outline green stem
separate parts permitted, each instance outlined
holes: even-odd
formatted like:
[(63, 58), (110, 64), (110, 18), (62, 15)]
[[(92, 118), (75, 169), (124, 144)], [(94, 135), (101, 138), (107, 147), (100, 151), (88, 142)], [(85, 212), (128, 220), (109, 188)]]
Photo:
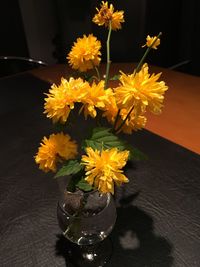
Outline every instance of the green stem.
[(105, 84), (104, 88), (106, 89), (108, 84), (109, 78), (110, 64), (111, 66), (110, 55), (110, 39), (112, 30), (111, 21), (109, 23), (109, 30), (106, 44), (107, 46), (107, 60), (106, 71)]
[(137, 73), (140, 69), (143, 64), (144, 61), (150, 51), (157, 40), (162, 34), (162, 32), (160, 32), (152, 43), (150, 47), (147, 48), (143, 56), (140, 61), (135, 70), (135, 73)]
[(119, 118), (120, 112), (121, 110), (119, 108), (115, 119), (115, 121), (113, 126), (113, 130), (114, 132)]
[(125, 119), (125, 120), (122, 121), (122, 122), (116, 130), (115, 130), (117, 134), (119, 132), (129, 117), (132, 112), (134, 108), (134, 104), (128, 113)]
[(83, 198), (80, 204), (80, 206), (76, 213), (72, 216), (71, 222), (70, 224), (64, 232), (64, 236), (69, 235), (74, 235), (79, 233), (80, 232), (81, 222), (82, 217), (81, 216), (86, 204), (87, 204), (87, 202), (88, 194), (84, 194), (86, 195), (83, 195)]
[(143, 56), (140, 61), (135, 70), (135, 73), (137, 73), (140, 69), (143, 64), (144, 61), (151, 49), (152, 48), (148, 47), (145, 52)]
[(98, 81), (102, 80), (101, 79), (98, 67), (95, 66), (95, 68), (97, 75)]
[(92, 76), (91, 78), (97, 80), (95, 81), (99, 81), (99, 78), (96, 76)]

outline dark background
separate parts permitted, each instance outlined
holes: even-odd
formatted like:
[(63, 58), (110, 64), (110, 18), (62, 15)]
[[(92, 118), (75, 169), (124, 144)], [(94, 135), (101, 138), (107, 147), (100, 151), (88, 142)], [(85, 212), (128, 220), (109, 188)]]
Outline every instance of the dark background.
[[(98, 26), (90, 21), (95, 13), (95, 7), (102, 1), (91, 0), (9, 0), (0, 2), (1, 13), (0, 20), (0, 32), (1, 36), (0, 49), (0, 56), (20, 56), (43, 60), (49, 64), (60, 63), (66, 62), (66, 56), (77, 37), (93, 32), (103, 43), (106, 39), (106, 33), (104, 28)], [(121, 31), (113, 32), (111, 44), (112, 48), (111, 58), (113, 62), (135, 62), (139, 60), (144, 51), (141, 47), (145, 42), (146, 34), (155, 35), (162, 31), (161, 47), (156, 51), (153, 50), (147, 61), (155, 65), (170, 68), (180, 63), (184, 63), (175, 69), (195, 75), (200, 75), (199, 61), (200, 59), (199, 47), (200, 39), (199, 35), (200, 25), (200, 0), (170, 0), (166, 1), (148, 0), (113, 0), (112, 2), (117, 10), (125, 10), (125, 22)], [(105, 46), (103, 46), (103, 53), (105, 50)]]

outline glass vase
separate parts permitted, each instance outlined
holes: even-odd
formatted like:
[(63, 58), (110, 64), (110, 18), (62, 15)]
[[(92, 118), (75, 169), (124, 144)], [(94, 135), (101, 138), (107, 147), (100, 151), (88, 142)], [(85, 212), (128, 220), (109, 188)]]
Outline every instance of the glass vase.
[(58, 203), (57, 212), (58, 222), (63, 234), (65, 238), (72, 242), (71, 249), (67, 252), (70, 259), (76, 266), (103, 266), (110, 258), (112, 251), (112, 246), (111, 242), (107, 237), (111, 232), (115, 224), (116, 218), (116, 207), (113, 198), (109, 193), (102, 194), (97, 191), (86, 192), (79, 191), (73, 192), (64, 191), (62, 197)]

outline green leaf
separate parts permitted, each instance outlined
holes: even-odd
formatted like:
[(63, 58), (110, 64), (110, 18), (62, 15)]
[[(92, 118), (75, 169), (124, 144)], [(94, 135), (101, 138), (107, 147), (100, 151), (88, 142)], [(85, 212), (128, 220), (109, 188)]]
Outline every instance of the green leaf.
[(82, 77), (87, 81), (89, 82), (93, 80), (93, 75), (88, 73), (82, 73)]
[(63, 176), (65, 176), (78, 173), (82, 168), (82, 167), (78, 161), (79, 160), (70, 160), (66, 162), (60, 169), (57, 173), (56, 172), (55, 178)]
[(115, 147), (116, 147), (120, 150), (124, 150), (125, 149), (124, 142), (118, 138), (119, 137), (112, 133), (110, 128), (99, 127), (94, 129), (92, 135), (90, 139), (87, 139), (86, 138), (84, 147), (91, 147), (94, 149), (100, 150), (103, 148), (109, 149)]
[(148, 156), (138, 149), (139, 148), (134, 147), (131, 145), (127, 143), (125, 143), (125, 146), (128, 151), (129, 149), (130, 154), (129, 155), (129, 159), (132, 160), (138, 160), (136, 161), (143, 160), (147, 160), (148, 158)]
[(119, 80), (120, 76), (119, 74), (115, 75), (109, 79), (114, 81), (116, 80)]
[(130, 152), (129, 157), (130, 160), (145, 160), (149, 158), (142, 152), (137, 148), (132, 146), (128, 143), (123, 140), (119, 139), (119, 137), (112, 133), (110, 128), (100, 127), (98, 127), (93, 130), (91, 138), (85, 140), (84, 148), (87, 147), (91, 147), (94, 149), (101, 150), (102, 148), (106, 149), (110, 149), (114, 147), (118, 148), (120, 151), (127, 150)]
[(131, 154), (132, 159), (137, 160), (148, 160), (148, 156), (138, 149), (139, 148), (133, 147), (132, 151), (133, 151)]
[(75, 192), (76, 190), (76, 185), (80, 180), (82, 176), (83, 175), (79, 173), (77, 174), (76, 174), (70, 177), (69, 182), (67, 186), (67, 191), (71, 192)]
[(91, 191), (93, 188), (83, 177), (76, 185), (78, 188), (82, 190), (88, 192), (86, 191)]
[(92, 133), (92, 137), (95, 139), (97, 139), (102, 137), (104, 136), (108, 136), (106, 135), (110, 132), (111, 128), (99, 127), (95, 128), (94, 128)]

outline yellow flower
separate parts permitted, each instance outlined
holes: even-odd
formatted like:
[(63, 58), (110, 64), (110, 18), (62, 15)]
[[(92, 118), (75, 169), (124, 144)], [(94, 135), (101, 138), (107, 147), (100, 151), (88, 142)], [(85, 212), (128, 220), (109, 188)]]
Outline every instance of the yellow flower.
[[(129, 118), (128, 118), (123, 126), (120, 131), (122, 131), (127, 134), (132, 134), (133, 131), (139, 130), (145, 127), (147, 119), (146, 118), (141, 111), (140, 114), (136, 109), (132, 109), (134, 110), (130, 113)], [(116, 129), (125, 119), (129, 112), (129, 110), (125, 109), (121, 109), (120, 112), (120, 119), (116, 126)]]
[(55, 134), (51, 134), (48, 138), (44, 137), (41, 143), (35, 158), (36, 163), (39, 164), (39, 169), (43, 170), (45, 172), (51, 171), (55, 172), (56, 170), (56, 165), (58, 162), (62, 162), (63, 160), (74, 159), (77, 154), (77, 145), (74, 140), (73, 142), (70, 137), (70, 136), (61, 132), (62, 133)]
[[(151, 37), (148, 35), (146, 39), (146, 44), (141, 47), (143, 47), (148, 46), (146, 47), (150, 47), (152, 46), (152, 47), (153, 49), (157, 49), (157, 46), (161, 45), (160, 44), (160, 39), (156, 37), (157, 36)], [(154, 44), (153, 43), (154, 41), (155, 43)], [(155, 39), (157, 38), (157, 40)], [(152, 45), (152, 43), (153, 45), (153, 46)]]
[(116, 99), (113, 93), (108, 97), (108, 100), (105, 105), (105, 106), (102, 110), (104, 111), (102, 116), (107, 118), (108, 121), (112, 124), (114, 124), (115, 120), (116, 117), (118, 112), (118, 108), (116, 103)]
[(88, 115), (89, 115), (94, 118), (97, 114), (97, 112), (95, 108), (102, 109), (104, 109), (106, 104), (109, 102), (109, 97), (114, 94), (113, 93), (111, 89), (104, 90), (104, 82), (103, 80), (98, 83), (93, 82), (91, 86), (88, 85), (87, 90), (87, 92), (85, 96), (82, 100), (83, 106), (81, 110), (84, 109), (84, 114), (86, 119)]
[(105, 193), (109, 192), (114, 193), (114, 183), (120, 185), (128, 182), (128, 178), (123, 174), (121, 169), (125, 166), (129, 155), (129, 151), (120, 151), (116, 148), (108, 149), (100, 151), (94, 150), (89, 146), (86, 150), (87, 155), (82, 155), (82, 164), (86, 166), (85, 168), (86, 172), (86, 176), (85, 180), (91, 185), (98, 189), (100, 192)]
[(80, 78), (76, 79), (72, 78), (70, 78), (68, 82), (67, 80), (63, 78), (61, 79), (61, 83), (58, 87), (54, 84), (53, 84), (47, 95), (49, 97), (45, 98), (45, 103), (44, 107), (45, 109), (44, 113), (46, 113), (48, 118), (52, 118), (52, 119), (54, 123), (60, 121), (58, 122), (65, 123), (67, 120), (70, 112), (74, 107), (74, 103), (76, 102), (80, 102), (83, 97), (84, 97), (86, 89), (84, 89), (88, 86), (87, 82), (85, 82)]
[(154, 74), (150, 75), (148, 71), (148, 65), (145, 63), (142, 67), (142, 69), (137, 73), (134, 72), (133, 74), (129, 75), (122, 73), (120, 79), (121, 85), (115, 89), (115, 93), (117, 104), (120, 108), (126, 108), (128, 111), (133, 105), (137, 108), (141, 109), (142, 113), (146, 110), (146, 106), (152, 112), (156, 114), (161, 113), (162, 103), (164, 99), (164, 93), (168, 88), (163, 81), (157, 82), (161, 75), (161, 73), (156, 75)]
[[(144, 112), (137, 107), (137, 110), (135, 107), (133, 110), (130, 114), (129, 118), (128, 118), (123, 126), (120, 131), (123, 131), (124, 133), (131, 134), (133, 131), (138, 130), (144, 128), (145, 125), (147, 120), (145, 116), (143, 116), (143, 114)], [(105, 106), (102, 110), (104, 111), (102, 116), (107, 118), (108, 121), (112, 124), (114, 124), (116, 119), (117, 114), (119, 109), (116, 102), (116, 98), (112, 95), (109, 97), (109, 101), (107, 101)], [(131, 109), (122, 108), (120, 111), (120, 116), (118, 120), (117, 124), (115, 127), (116, 130), (122, 122), (124, 120), (125, 120), (130, 110)]]
[(100, 10), (97, 8), (96, 8), (98, 12), (94, 17), (93, 20), (93, 22), (100, 26), (106, 25), (105, 26), (105, 27), (109, 27), (109, 23), (111, 22), (111, 26), (112, 30), (116, 30), (121, 29), (121, 23), (125, 22), (124, 21), (124, 11), (118, 11), (114, 12), (114, 8), (112, 4), (111, 3), (109, 8), (108, 6), (108, 2), (105, 2), (103, 0), (101, 6)]
[(69, 63), (73, 69), (76, 69), (82, 72), (84, 72), (90, 69), (93, 69), (94, 67), (99, 65), (101, 58), (100, 59), (101, 53), (100, 51), (101, 47), (101, 43), (93, 34), (89, 34), (89, 36), (84, 35), (83, 38), (78, 38), (77, 40), (74, 44), (67, 58), (69, 62)]

